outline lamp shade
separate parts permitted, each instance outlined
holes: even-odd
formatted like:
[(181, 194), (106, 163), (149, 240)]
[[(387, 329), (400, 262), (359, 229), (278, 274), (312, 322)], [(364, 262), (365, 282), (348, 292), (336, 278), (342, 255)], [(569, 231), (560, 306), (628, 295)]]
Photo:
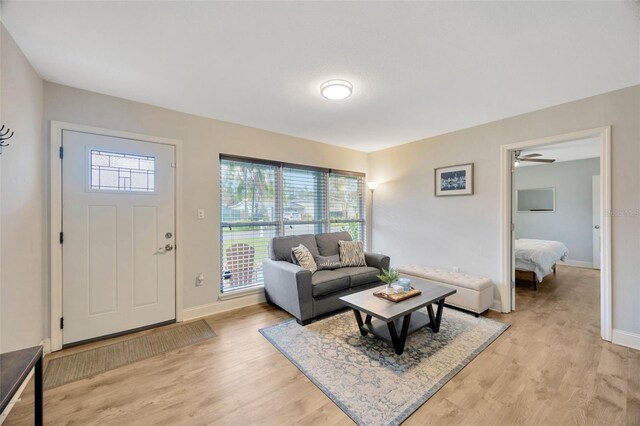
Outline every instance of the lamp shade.
[(371, 182), (366, 182), (367, 187), (372, 191), (373, 191), (378, 187), (379, 183), (374, 181), (369, 181)]

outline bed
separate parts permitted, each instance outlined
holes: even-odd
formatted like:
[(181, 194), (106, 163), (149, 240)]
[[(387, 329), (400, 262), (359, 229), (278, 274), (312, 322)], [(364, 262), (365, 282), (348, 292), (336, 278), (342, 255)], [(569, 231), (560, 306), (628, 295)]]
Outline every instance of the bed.
[(529, 239), (517, 239), (515, 242), (515, 261), (516, 279), (523, 279), (533, 282), (535, 291), (537, 288), (537, 284), (543, 281), (544, 277), (552, 273), (556, 274), (556, 262), (565, 260), (568, 254), (568, 249), (562, 242), (556, 241)]

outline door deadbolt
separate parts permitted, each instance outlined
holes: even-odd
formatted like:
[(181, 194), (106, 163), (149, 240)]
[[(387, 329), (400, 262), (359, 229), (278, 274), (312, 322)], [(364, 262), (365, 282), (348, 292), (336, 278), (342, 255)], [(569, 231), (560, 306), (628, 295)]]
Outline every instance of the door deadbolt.
[(172, 238), (173, 234), (171, 232), (167, 232), (165, 235), (165, 238), (168, 239)]

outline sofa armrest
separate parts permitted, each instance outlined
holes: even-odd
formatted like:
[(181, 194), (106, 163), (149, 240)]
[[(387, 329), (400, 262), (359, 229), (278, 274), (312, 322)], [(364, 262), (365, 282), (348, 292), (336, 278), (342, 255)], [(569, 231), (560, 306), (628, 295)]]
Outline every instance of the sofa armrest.
[(365, 259), (367, 266), (377, 268), (381, 270), (384, 269), (388, 270), (390, 265), (390, 257), (382, 254), (374, 253), (365, 253)]
[(274, 303), (295, 316), (298, 320), (303, 321), (311, 319), (313, 315), (312, 304), (312, 290), (311, 271), (301, 267), (285, 261), (276, 261), (269, 259), (264, 259), (263, 264), (264, 283), (265, 295), (267, 300)]

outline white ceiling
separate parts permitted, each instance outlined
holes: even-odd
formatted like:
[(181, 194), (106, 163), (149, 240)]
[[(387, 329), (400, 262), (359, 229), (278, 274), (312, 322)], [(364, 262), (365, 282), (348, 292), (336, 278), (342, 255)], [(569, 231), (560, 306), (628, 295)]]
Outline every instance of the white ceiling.
[[(366, 151), (375, 150), (500, 119), (640, 83), (640, 16), (637, 2), (151, 2), (64, 2), (6, 1), (2, 3), (2, 21), (42, 77), (50, 81), (177, 110)], [(328, 101), (318, 95), (321, 82), (335, 78), (347, 79), (354, 84), (354, 95), (345, 101)]]
[[(525, 155), (533, 153), (538, 153), (542, 155), (540, 158), (545, 158), (556, 159), (556, 163), (560, 162), (577, 160), (600, 157), (600, 139), (597, 137), (589, 138), (559, 143), (530, 149), (521, 151), (521, 155)], [(546, 163), (528, 162), (521, 162), (519, 167), (541, 165)]]

